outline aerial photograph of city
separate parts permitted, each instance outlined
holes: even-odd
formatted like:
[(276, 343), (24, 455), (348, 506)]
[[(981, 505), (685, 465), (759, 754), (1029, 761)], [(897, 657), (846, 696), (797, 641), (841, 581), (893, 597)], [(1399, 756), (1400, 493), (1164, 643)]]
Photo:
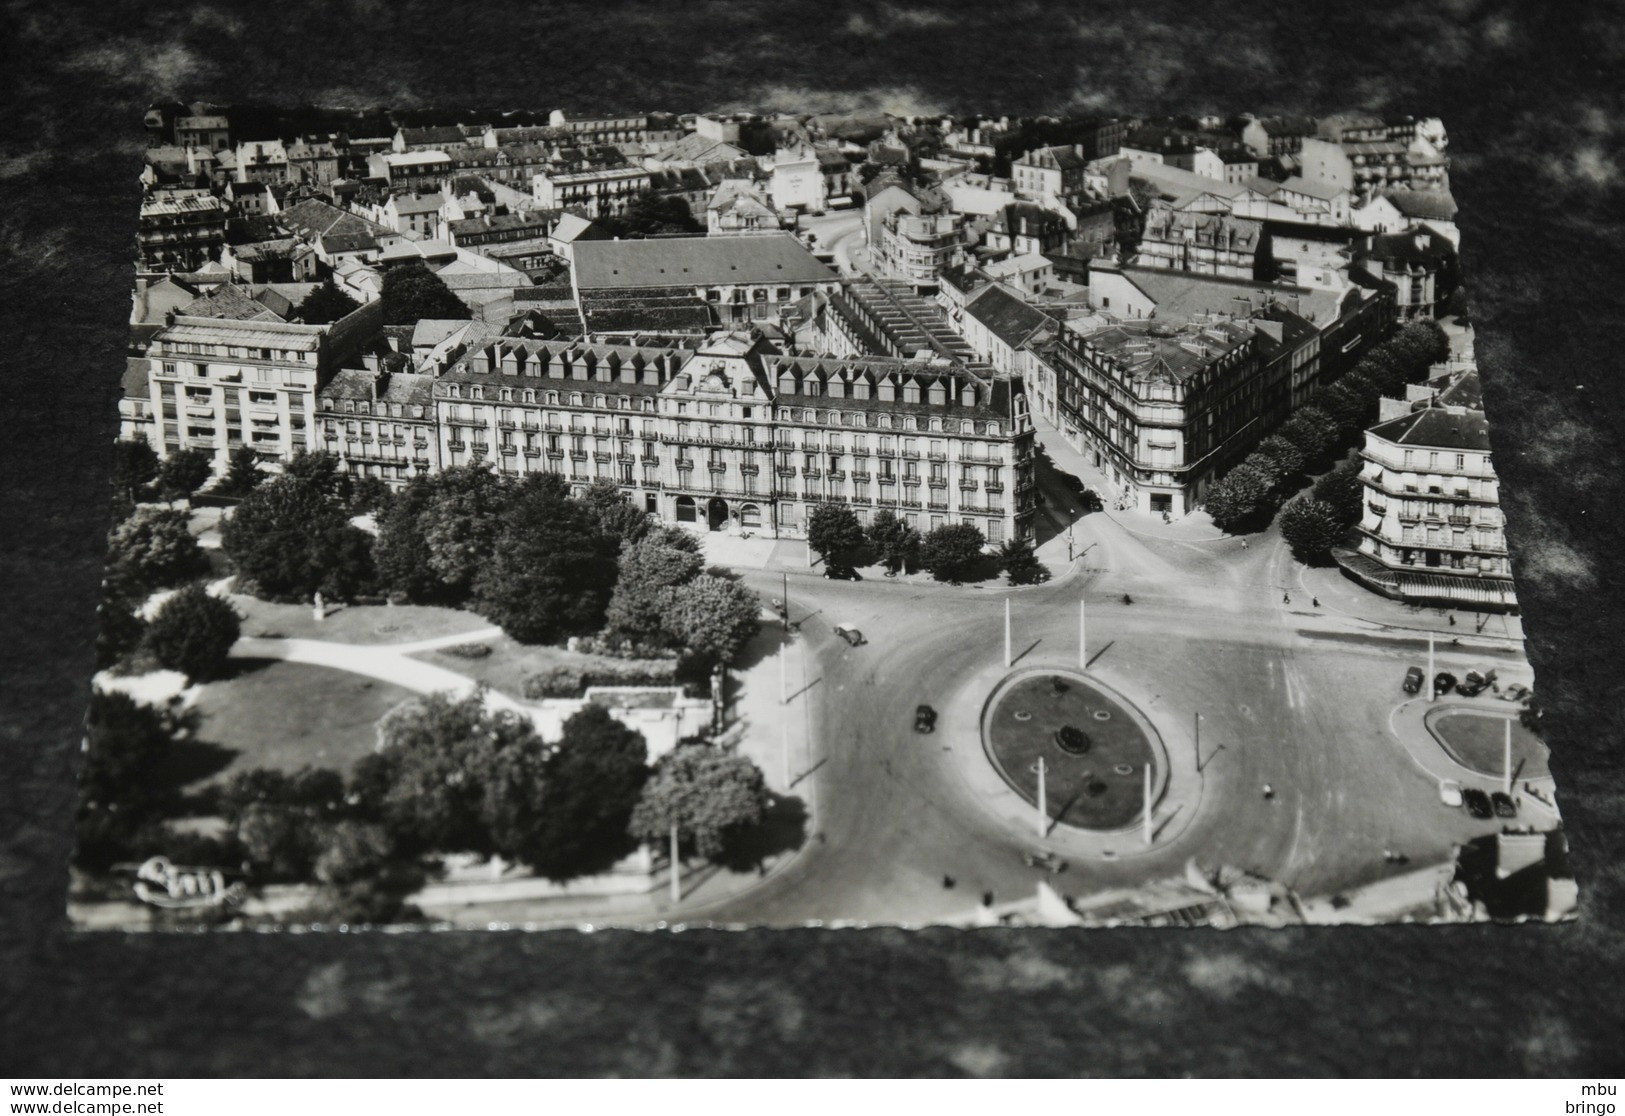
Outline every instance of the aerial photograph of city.
[(1426, 114), (997, 117), (846, 112), (395, 111), (174, 103), (148, 110), (135, 279), (68, 913), (81, 930), (896, 926), (1207, 927), (1569, 920), (1578, 902), (1514, 587), (1461, 261), (1447, 122)]

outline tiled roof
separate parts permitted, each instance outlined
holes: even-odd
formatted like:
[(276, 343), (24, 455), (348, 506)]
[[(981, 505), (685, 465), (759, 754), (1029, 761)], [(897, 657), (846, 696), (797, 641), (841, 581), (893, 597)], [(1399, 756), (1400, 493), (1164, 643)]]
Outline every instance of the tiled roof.
[(278, 222), (295, 233), (308, 239), (315, 239), (333, 234), (343, 234), (375, 236), (389, 231), (382, 226), (345, 211), (327, 202), (316, 199), (306, 199), (284, 209), (277, 216)]
[(181, 315), (159, 335), (166, 341), (184, 343), (193, 341), (218, 344), (224, 340), (246, 347), (264, 347), (282, 350), (319, 351), (325, 327), (286, 323), (272, 317), (249, 321), (207, 318)]
[(1382, 196), (1386, 197), (1402, 215), (1415, 219), (1448, 221), (1453, 220), (1457, 212), (1457, 204), (1448, 190), (1417, 190), (1396, 188), (1385, 191)]
[(1278, 184), (1278, 191), (1290, 191), (1323, 200), (1331, 201), (1347, 195), (1348, 191), (1342, 187), (1308, 180), (1298, 176), (1292, 176)]
[[(432, 406), (433, 376), (393, 371), (386, 376), (382, 392), (375, 397), (380, 402)], [(367, 369), (340, 369), (319, 394), (324, 399), (374, 401), (378, 374)]]
[(685, 237), (638, 240), (577, 242), (574, 249), (575, 284), (579, 290), (754, 283), (799, 283), (835, 281), (838, 276), (813, 256), (792, 234), (739, 237)]
[(402, 128), (402, 138), (406, 144), (431, 144), (437, 146), (448, 144), (464, 144), (467, 138), (460, 128), (453, 126), (432, 126), (414, 129)]
[(394, 195), (391, 200), (396, 212), (400, 214), (416, 214), (438, 211), (444, 203), (442, 196), (437, 192), (429, 194), (405, 193)]
[(1432, 407), (1395, 418), (1371, 427), (1369, 434), (1396, 444), (1407, 446), (1484, 452), (1489, 451), (1488, 424), (1482, 411), (1453, 412), (1442, 407)]
[(254, 298), (251, 292), (233, 283), (225, 283), (207, 295), (201, 297), (182, 308), (179, 314), (194, 318), (210, 318), (243, 321), (257, 321), (284, 322), (284, 318)]
[(1013, 348), (1018, 348), (1052, 320), (1048, 315), (1011, 294), (998, 284), (990, 284), (972, 298), (965, 307), (965, 313), (976, 319), (1003, 342)]

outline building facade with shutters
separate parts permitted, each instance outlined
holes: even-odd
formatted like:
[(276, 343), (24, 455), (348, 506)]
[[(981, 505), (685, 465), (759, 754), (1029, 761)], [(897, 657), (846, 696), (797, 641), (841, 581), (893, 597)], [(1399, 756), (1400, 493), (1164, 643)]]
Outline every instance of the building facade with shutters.
[(951, 522), (972, 523), (991, 541), (1031, 537), (1034, 513), (1033, 430), (1019, 380), (992, 380), (951, 361), (795, 357), (779, 353), (753, 332), (717, 333), (695, 349), (503, 338), (458, 360), (433, 385), (440, 465), (446, 467), (486, 462), (510, 475), (552, 471), (579, 485), (605, 479), (620, 485), (634, 505), (668, 522), (697, 530), (751, 531), (774, 537), (803, 537), (810, 509), (825, 501), (849, 505), (865, 524), (884, 507), (923, 531)]
[(1366, 432), (1362, 453), (1365, 506), (1359, 529), (1358, 557), (1340, 556), (1340, 562), (1361, 582), (1385, 595), (1414, 602), (1502, 609), (1517, 607), (1504, 526), (1476, 370), (1472, 370), (1411, 389), (1419, 398), (1402, 402), (1385, 400), (1382, 419)]

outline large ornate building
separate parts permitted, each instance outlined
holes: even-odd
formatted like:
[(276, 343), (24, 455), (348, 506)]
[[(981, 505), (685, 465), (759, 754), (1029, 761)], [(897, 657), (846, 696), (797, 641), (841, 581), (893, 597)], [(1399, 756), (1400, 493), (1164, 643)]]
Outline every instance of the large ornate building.
[(974, 524), (992, 542), (1031, 536), (1033, 519), (1032, 426), (1019, 380), (987, 378), (949, 360), (845, 359), (781, 354), (754, 332), (719, 332), (696, 349), (503, 338), (460, 358), (433, 385), (441, 464), (449, 467), (484, 461), (509, 474), (552, 471), (582, 485), (601, 478), (619, 483), (636, 505), (666, 521), (709, 530), (753, 531), (777, 537), (802, 537), (811, 508), (824, 501), (850, 505), (863, 522), (886, 507), (923, 531), (954, 521)]

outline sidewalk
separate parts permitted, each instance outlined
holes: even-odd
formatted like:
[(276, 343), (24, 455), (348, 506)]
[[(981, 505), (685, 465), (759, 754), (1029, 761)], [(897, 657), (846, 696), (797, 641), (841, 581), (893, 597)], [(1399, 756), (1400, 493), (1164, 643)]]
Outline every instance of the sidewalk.
[[(1101, 513), (1128, 531), (1151, 538), (1182, 542), (1211, 543), (1233, 538), (1216, 528), (1205, 511), (1195, 512), (1164, 522), (1161, 516), (1138, 510), (1119, 510), (1114, 506), (1115, 488), (1103, 472), (1087, 458), (1069, 445), (1056, 427), (1041, 416), (1035, 415), (1034, 422), (1038, 437), (1056, 470), (1076, 477), (1101, 497), (1104, 505)], [(1075, 516), (1081, 513), (1076, 504), (1071, 502), (1065, 510)]]
[(1302, 605), (1318, 599), (1322, 612), (1340, 615), (1383, 627), (1442, 635), (1440, 647), (1447, 647), (1450, 639), (1457, 639), (1463, 647), (1506, 644), (1509, 640), (1521, 647), (1524, 640), (1521, 618), (1503, 613), (1479, 613), (1466, 608), (1454, 609), (1409, 605), (1368, 590), (1344, 575), (1338, 567), (1307, 567), (1299, 565), (1295, 578), (1297, 586), (1293, 594), (1302, 594)]

